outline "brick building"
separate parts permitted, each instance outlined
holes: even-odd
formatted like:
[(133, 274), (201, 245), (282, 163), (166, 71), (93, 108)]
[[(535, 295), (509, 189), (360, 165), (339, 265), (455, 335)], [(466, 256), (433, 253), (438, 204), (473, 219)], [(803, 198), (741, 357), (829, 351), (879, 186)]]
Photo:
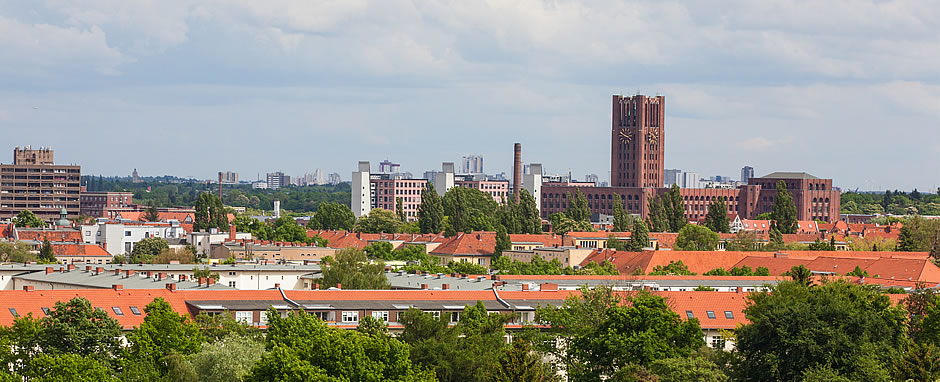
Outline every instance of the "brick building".
[(80, 195), (80, 214), (97, 218), (114, 218), (121, 212), (131, 212), (137, 210), (137, 206), (133, 204), (133, 193), (129, 192), (82, 192)]
[[(543, 218), (547, 218), (553, 213), (565, 211), (568, 205), (568, 198), (578, 190), (584, 193), (592, 213), (612, 214), (615, 195), (620, 195), (627, 213), (647, 217), (650, 198), (665, 194), (669, 189), (663, 187), (664, 171), (664, 109), (665, 101), (663, 96), (652, 97), (640, 96), (626, 97), (615, 94), (613, 101), (611, 140), (611, 180), (613, 187), (595, 187), (589, 183), (543, 183), (541, 189), (541, 213)], [(760, 178), (750, 178), (747, 184), (734, 189), (680, 188), (686, 219), (697, 220), (705, 217), (710, 203), (716, 198), (724, 198), (728, 214), (737, 214), (745, 219), (751, 219), (762, 213), (771, 211), (776, 194), (775, 184), (779, 181), (784, 181), (793, 197), (797, 210), (797, 220), (839, 221), (840, 191), (833, 188), (831, 179), (821, 179), (803, 172), (776, 172)]]
[(421, 197), (427, 186), (427, 180), (423, 179), (403, 179), (399, 174), (381, 174), (372, 174), (370, 177), (371, 199), (371, 208), (380, 208), (395, 212), (398, 197), (402, 200), (403, 207), (403, 211), (406, 216), (406, 220), (411, 221), (417, 220), (417, 212), (421, 202)]
[(471, 188), (481, 191), (491, 196), (494, 201), (501, 203), (504, 199), (507, 200), (510, 196), (509, 180), (486, 180), (485, 177), (466, 175), (456, 175), (455, 178), (454, 185), (458, 187)]
[(49, 222), (57, 220), (60, 216), (60, 211), (64, 208), (69, 216), (77, 216), (80, 212), (80, 186), (81, 170), (79, 165), (54, 165), (54, 153), (52, 149), (44, 147), (37, 149), (15, 147), (14, 152), (13, 164), (0, 165), (0, 220), (10, 220), (23, 210), (30, 210), (43, 220)]

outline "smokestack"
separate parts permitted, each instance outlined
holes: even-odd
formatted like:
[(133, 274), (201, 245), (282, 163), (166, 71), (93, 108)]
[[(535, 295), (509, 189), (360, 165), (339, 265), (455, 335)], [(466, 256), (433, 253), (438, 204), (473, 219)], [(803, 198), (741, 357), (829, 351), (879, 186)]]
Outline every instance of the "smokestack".
[(521, 143), (514, 143), (514, 157), (513, 180), (513, 193), (514, 197), (517, 202), (520, 200), (520, 195), (522, 176), (521, 151)]

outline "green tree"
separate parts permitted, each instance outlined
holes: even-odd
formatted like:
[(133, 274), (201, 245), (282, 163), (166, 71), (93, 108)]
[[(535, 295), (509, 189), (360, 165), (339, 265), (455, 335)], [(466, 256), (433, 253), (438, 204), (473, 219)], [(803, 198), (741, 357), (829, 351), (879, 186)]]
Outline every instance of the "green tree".
[(401, 222), (393, 212), (382, 209), (373, 209), (366, 215), (360, 217), (358, 222), (355, 224), (354, 229), (356, 232), (371, 233), (398, 233)]
[(551, 369), (548, 365), (544, 363), (538, 354), (534, 350), (529, 342), (520, 338), (516, 338), (511, 344), (508, 349), (502, 352), (498, 359), (498, 365), (491, 381), (506, 382), (526, 381), (531, 382), (554, 381), (561, 380)]
[(676, 261), (670, 261), (670, 263), (664, 266), (662, 265), (655, 266), (649, 275), (694, 275), (695, 273), (691, 272), (685, 264), (680, 260)]
[(355, 248), (347, 248), (336, 252), (335, 258), (327, 257), (323, 259), (322, 279), (319, 280), (322, 287), (327, 288), (342, 284), (342, 289), (389, 289), (391, 286), (384, 274), (384, 264), (380, 262), (370, 262), (363, 251)]
[(784, 275), (790, 277), (794, 283), (805, 286), (812, 286), (812, 273), (805, 265), (801, 264), (800, 265), (792, 267), (789, 271), (785, 272)]
[(191, 363), (200, 381), (213, 382), (239, 381), (248, 375), (253, 365), (259, 361), (265, 353), (265, 343), (251, 336), (235, 335), (229, 335), (218, 341), (202, 345), (201, 350), (191, 356)]
[(523, 189), (520, 193), (520, 201), (517, 206), (518, 210), (517, 214), (520, 225), (520, 230), (515, 233), (534, 234), (542, 234), (542, 221), (537, 204), (535, 199), (527, 190)]
[(588, 206), (587, 200), (583, 193), (582, 193), (579, 188), (575, 190), (575, 195), (568, 194), (568, 205), (565, 214), (568, 218), (577, 222), (581, 221), (590, 223), (591, 213), (590, 209)]
[(565, 236), (568, 232), (591, 232), (595, 231), (593, 225), (589, 222), (581, 220), (575, 220), (562, 213), (555, 213), (550, 216), (550, 220), (552, 225), (552, 231)]
[(774, 200), (771, 214), (772, 226), (784, 234), (792, 234), (797, 232), (797, 214), (796, 207), (793, 201), (791, 193), (787, 190), (785, 182), (781, 180), (776, 185), (777, 194)]
[(708, 209), (705, 220), (705, 226), (709, 228), (714, 232), (721, 233), (730, 233), (730, 226), (727, 214), (727, 206), (723, 197), (716, 197), (712, 199)]
[(108, 365), (95, 358), (74, 354), (65, 353), (56, 355), (46, 354), (39, 354), (29, 361), (29, 370), (23, 375), (30, 381), (47, 382), (72, 381), (88, 382), (109, 381), (118, 381), (116, 377), (112, 375), (112, 371)]
[(496, 236), (496, 241), (494, 247), (493, 259), (498, 258), (502, 255), (503, 251), (511, 249), (511, 239), (503, 225), (499, 225), (497, 229)]
[(202, 278), (212, 279), (216, 282), (219, 280), (220, 276), (218, 272), (213, 272), (207, 267), (200, 268), (195, 266), (192, 270), (192, 279), (198, 280)]
[(246, 380), (253, 381), (268, 381), (272, 380), (287, 381), (373, 381), (433, 381), (432, 376), (415, 368), (410, 359), (409, 347), (397, 339), (386, 336), (370, 336), (358, 332), (328, 327), (315, 316), (301, 311), (292, 311), (283, 319), (276, 310), (271, 309), (268, 314), (269, 320), (265, 346), (268, 351), (252, 369)]
[(156, 222), (160, 221), (160, 215), (154, 202), (151, 200), (148, 204), (148, 206), (145, 211), (145, 213), (142, 218), (146, 221), (151, 222)]
[(406, 220), (405, 214), (403, 210), (403, 201), (401, 197), (396, 197), (396, 214), (399, 220), (400, 221), (404, 223)]
[(196, 316), (193, 320), (200, 329), (200, 334), (207, 343), (217, 343), (222, 342), (231, 337), (244, 337), (259, 341), (263, 340), (264, 336), (260, 329), (248, 323), (241, 321), (235, 319), (232, 314), (223, 314), (209, 315), (203, 312)]
[(683, 204), (680, 188), (675, 184), (673, 184), (663, 197), (663, 204), (670, 229), (670, 232), (680, 232), (682, 228), (686, 225), (688, 221), (685, 217), (685, 208)]
[(22, 210), (13, 218), (13, 222), (16, 227), (21, 228), (26, 227), (39, 228), (45, 226), (44, 222), (30, 210)]
[(340, 230), (351, 231), (355, 224), (355, 216), (349, 207), (345, 204), (329, 202), (325, 202), (320, 204), (315, 213), (312, 222), (316, 221), (314, 228), (308, 224), (308, 228), (314, 229), (333, 230)]
[(0, 263), (8, 262), (19, 263), (23, 263), (35, 260), (36, 256), (30, 251), (30, 246), (24, 242), (18, 242), (12, 243), (4, 241), (0, 241)]
[(54, 264), (58, 263), (53, 250), (53, 246), (51, 244), (48, 239), (43, 240), (39, 253), (38, 257), (39, 263), (44, 264)]
[(422, 194), (421, 203), (418, 210), (418, 220), (421, 233), (425, 234), (432, 233), (440, 233), (443, 229), (444, 212), (441, 198), (436, 192), (432, 183), (428, 182), (427, 187)]
[(624, 251), (628, 250), (628, 244), (626, 241), (617, 239), (613, 234), (608, 234), (606, 244), (606, 248), (615, 250), (620, 251)]
[(121, 325), (102, 310), (94, 309), (88, 300), (80, 297), (76, 297), (66, 302), (56, 302), (54, 308), (44, 317), (40, 321), (41, 330), (37, 334), (37, 346), (44, 353), (51, 356), (57, 356), (65, 354), (71, 354), (82, 357), (89, 357), (107, 365), (120, 353), (121, 345), (120, 338), (122, 334)]
[(940, 243), (940, 220), (927, 220), (920, 216), (915, 216), (904, 221), (899, 234), (897, 246), (899, 251), (918, 252), (925, 252), (936, 251), (935, 247)]
[[(275, 241), (309, 243), (314, 242), (314, 238), (308, 237), (306, 228), (298, 224), (294, 218), (287, 216), (282, 216), (277, 219), (275, 219), (271, 225), (273, 232), (269, 239)], [(316, 236), (321, 239), (323, 237)]]
[(705, 345), (697, 319), (683, 320), (670, 309), (665, 299), (643, 292), (627, 297), (627, 305), (620, 305), (620, 296), (606, 287), (599, 287), (592, 291), (584, 289), (580, 297), (569, 297), (561, 308), (549, 307), (539, 308), (537, 316), (539, 322), (551, 326), (552, 335), (568, 339), (561, 342), (561, 357), (572, 381), (602, 380), (604, 376), (610, 376), (636, 365), (647, 367), (655, 361), (664, 359), (689, 356), (694, 350)]
[(650, 371), (659, 377), (659, 381), (666, 382), (703, 381), (716, 382), (728, 381), (729, 377), (713, 362), (706, 358), (698, 356), (691, 356), (689, 357), (681, 357), (661, 359), (652, 362), (649, 367)]
[(134, 244), (129, 261), (131, 263), (151, 263), (155, 257), (164, 251), (169, 250), (168, 242), (164, 239), (159, 237), (149, 237), (141, 240)]
[(649, 211), (648, 218), (648, 226), (652, 232), (665, 232), (670, 230), (668, 217), (666, 215), (663, 198), (658, 196), (654, 196), (649, 199), (648, 205)]
[(173, 354), (188, 355), (198, 352), (203, 341), (198, 325), (186, 316), (176, 313), (168, 302), (162, 298), (156, 298), (144, 308), (146, 315), (142, 324), (127, 335), (129, 346), (124, 350), (126, 363), (136, 363), (135, 367), (129, 367), (137, 375), (127, 376), (131, 379), (139, 379), (150, 380), (167, 375), (171, 365), (166, 356)]
[(727, 241), (725, 247), (727, 251), (757, 251), (761, 249), (760, 240), (755, 232), (739, 231), (735, 236), (735, 238)]
[(689, 224), (683, 227), (679, 232), (675, 245), (677, 250), (694, 251), (715, 251), (718, 247), (719, 235), (711, 230), (707, 226), (702, 226)]
[(445, 194), (442, 201), (444, 214), (448, 217), (447, 221), (450, 227), (445, 227), (445, 231), (452, 233), (462, 232), (467, 233), (474, 231), (494, 231), (498, 222), (498, 204), (489, 194), (479, 190), (461, 187), (454, 187)]
[(616, 232), (624, 232), (628, 230), (629, 221), (628, 216), (623, 207), (623, 203), (622, 198), (620, 194), (616, 194), (614, 198), (613, 207), (613, 230)]
[(891, 303), (890, 299), (875, 287), (858, 285), (838, 280), (814, 287), (792, 282), (782, 282), (772, 287), (768, 293), (754, 293), (746, 296), (751, 302), (745, 310), (749, 323), (736, 329), (737, 349), (743, 357), (738, 372), (743, 376), (759, 376), (768, 380), (800, 380), (806, 371), (821, 367), (830, 368), (835, 374), (847, 377), (851, 380), (890, 380), (888, 373), (899, 359), (908, 340), (904, 309)]
[(393, 254), (394, 248), (392, 244), (388, 242), (382, 241), (377, 241), (366, 246), (363, 250), (370, 259), (391, 260), (395, 260)]
[(650, 240), (647, 227), (645, 223), (641, 219), (636, 219), (634, 222), (630, 240), (630, 250), (635, 251), (640, 251), (649, 246)]

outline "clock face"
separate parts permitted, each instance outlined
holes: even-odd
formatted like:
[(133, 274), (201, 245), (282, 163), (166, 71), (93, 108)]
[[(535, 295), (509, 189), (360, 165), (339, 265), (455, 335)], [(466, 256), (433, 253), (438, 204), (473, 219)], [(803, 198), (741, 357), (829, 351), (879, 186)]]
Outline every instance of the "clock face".
[(656, 130), (651, 130), (647, 135), (648, 141), (650, 144), (654, 144), (658, 142), (659, 136), (658, 131)]
[(626, 128), (621, 128), (618, 135), (621, 143), (630, 143), (632, 140), (632, 132), (630, 131)]

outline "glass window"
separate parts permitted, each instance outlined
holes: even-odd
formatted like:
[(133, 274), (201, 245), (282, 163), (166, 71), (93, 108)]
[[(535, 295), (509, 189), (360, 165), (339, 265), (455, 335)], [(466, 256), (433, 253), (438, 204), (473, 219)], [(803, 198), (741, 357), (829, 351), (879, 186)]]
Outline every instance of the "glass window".
[(45, 315), (49, 315), (50, 309), (47, 307), (43, 307), (41, 308), (43, 312)]
[(425, 313), (428, 313), (432, 315), (435, 319), (439, 319), (441, 315), (441, 312), (439, 311), (425, 311)]
[(133, 315), (141, 315), (141, 311), (135, 306), (130, 306), (130, 310), (132, 311)]
[(728, 319), (734, 319), (733, 312), (729, 311), (725, 311), (725, 317)]
[(459, 322), (460, 314), (462, 312), (457, 311), (455, 312), (451, 312), (450, 315), (450, 322)]
[(342, 314), (342, 322), (346, 323), (347, 322), (358, 322), (359, 320), (359, 312), (357, 311), (343, 311)]
[(711, 319), (715, 319), (716, 317), (714, 311), (707, 311), (706, 313), (708, 318)]
[(19, 317), (19, 315), (16, 310), (15, 308), (9, 308), (10, 313), (14, 316), (12, 317)]
[(253, 312), (249, 311), (239, 311), (235, 312), (235, 320), (239, 322), (246, 323), (251, 323), (251, 321), (253, 317)]
[(687, 316), (687, 318), (694, 318), (694, 315), (692, 311), (688, 310), (685, 312)]
[(380, 320), (387, 323), (389, 320), (389, 312), (387, 311), (373, 311), (372, 313), (372, 317)]
[(267, 311), (260, 311), (260, 316), (259, 321), (261, 325), (266, 325), (267, 323)]
[(123, 316), (124, 315), (122, 311), (119, 307), (115, 306), (113, 306), (112, 309), (116, 315), (121, 316)]
[(723, 349), (725, 346), (725, 340), (723, 337), (719, 336), (713, 336), (711, 339), (711, 347), (717, 349)]

